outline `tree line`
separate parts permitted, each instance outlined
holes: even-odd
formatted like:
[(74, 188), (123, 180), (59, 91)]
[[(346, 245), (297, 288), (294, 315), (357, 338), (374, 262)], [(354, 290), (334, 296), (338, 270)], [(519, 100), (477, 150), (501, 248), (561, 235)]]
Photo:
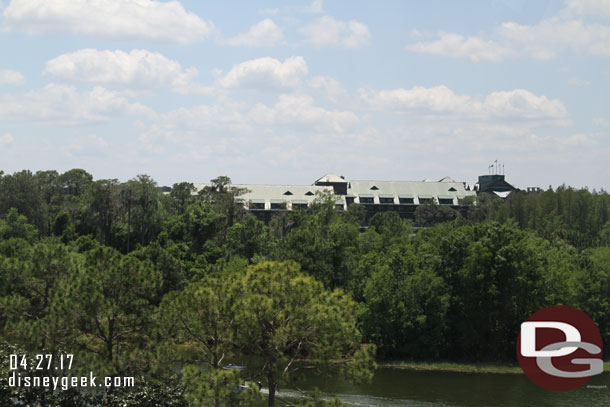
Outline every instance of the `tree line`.
[[(331, 196), (320, 195), (308, 210), (280, 212), (266, 225), (244, 210), (238, 198), (243, 193), (224, 176), (213, 179), (210, 185), (197, 193), (192, 183), (181, 182), (164, 193), (150, 176), (141, 175), (129, 181), (96, 180), (84, 170), (76, 169), (60, 174), (54, 171), (0, 173), (0, 342), (29, 353), (72, 351), (79, 362), (75, 368), (113, 375), (129, 374), (147, 378), (139, 390), (192, 405), (274, 405), (274, 392), (310, 368), (322, 373), (341, 371), (360, 380), (371, 376), (375, 359), (444, 360), (468, 362), (513, 362), (518, 325), (540, 308), (559, 303), (583, 309), (599, 326), (606, 350), (610, 342), (610, 196), (606, 193), (565, 187), (534, 193), (515, 192), (504, 200), (484, 194), (464, 203), (460, 211), (433, 205), (418, 207), (414, 225), (394, 212), (380, 212), (367, 221), (363, 208), (357, 204), (338, 212)], [(222, 367), (229, 363), (247, 365), (247, 375), (261, 379), (270, 391), (266, 401), (254, 387), (237, 392), (244, 373)], [(0, 385), (0, 401), (32, 396), (52, 407), (56, 394), (16, 395)], [(77, 394), (71, 402), (95, 405), (92, 394)], [(338, 400), (311, 399), (309, 405), (339, 404)], [(118, 391), (109, 395), (120, 401), (132, 396)], [(146, 406), (147, 397), (139, 397), (136, 405)]]

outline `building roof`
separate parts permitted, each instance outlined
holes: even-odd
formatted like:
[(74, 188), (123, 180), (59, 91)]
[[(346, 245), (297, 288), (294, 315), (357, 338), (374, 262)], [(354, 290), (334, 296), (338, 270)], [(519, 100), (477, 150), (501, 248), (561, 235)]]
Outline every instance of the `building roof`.
[(348, 193), (359, 196), (390, 197), (388, 196), (400, 197), (437, 198), (448, 199), (456, 197), (460, 198), (477, 195), (474, 191), (465, 190), (464, 183), (446, 180), (441, 182), (419, 181), (379, 181), (367, 180), (365, 181), (355, 180), (350, 182), (350, 186)]
[(506, 198), (512, 191), (493, 191), (494, 194), (502, 198)]
[[(422, 199), (433, 199), (437, 201), (451, 199), (457, 204), (457, 199), (476, 195), (475, 191), (467, 190), (463, 183), (454, 181), (451, 177), (445, 177), (437, 182), (429, 180), (419, 181), (390, 181), (358, 180), (350, 181), (345, 195), (342, 194), (334, 194), (337, 204), (346, 204), (346, 197), (355, 198), (356, 202), (360, 202), (360, 198), (373, 198), (373, 203), (381, 203), (380, 198), (394, 198), (395, 203), (400, 201), (395, 198), (414, 198), (413, 204), (422, 203)], [(309, 185), (273, 185), (233, 184), (232, 186), (247, 191), (237, 198), (247, 205), (251, 203), (264, 204), (265, 209), (270, 209), (272, 203), (286, 203), (288, 209), (294, 204), (310, 204), (316, 197), (316, 193), (325, 191), (334, 193), (333, 186)], [(316, 183), (348, 183), (345, 179), (334, 174), (327, 174), (316, 181)], [(195, 189), (199, 191), (210, 184), (195, 184)]]
[[(316, 192), (328, 191), (333, 192), (332, 186), (282, 185), (267, 185), (245, 184), (231, 184), (232, 187), (246, 189), (245, 193), (236, 197), (244, 202), (259, 203), (265, 203), (267, 209), (273, 203), (293, 202), (298, 204), (311, 203), (316, 197)], [(197, 192), (210, 184), (194, 184)], [(339, 202), (343, 202), (342, 197), (337, 197)]]
[(347, 183), (347, 181), (343, 178), (333, 173), (329, 173), (321, 177), (314, 182), (314, 185), (318, 183), (324, 182), (325, 183)]

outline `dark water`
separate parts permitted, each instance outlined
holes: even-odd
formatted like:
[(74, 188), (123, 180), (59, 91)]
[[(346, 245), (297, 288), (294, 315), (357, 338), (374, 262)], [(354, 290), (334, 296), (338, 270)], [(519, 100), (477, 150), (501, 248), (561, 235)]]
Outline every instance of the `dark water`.
[[(307, 390), (317, 386), (322, 391), (324, 396), (336, 396), (354, 406), (405, 406), (424, 407), (459, 406), (478, 407), (497, 406), (542, 407), (583, 406), (587, 407), (610, 406), (610, 371), (594, 377), (589, 382), (580, 388), (565, 392), (553, 392), (541, 389), (529, 381), (525, 375), (509, 374), (490, 374), (418, 371), (383, 368), (377, 371), (372, 383), (364, 385), (351, 384), (338, 377), (324, 379), (312, 376), (298, 386), (302, 389)], [(280, 399), (298, 397), (299, 393), (293, 390), (285, 389), (279, 393)]]

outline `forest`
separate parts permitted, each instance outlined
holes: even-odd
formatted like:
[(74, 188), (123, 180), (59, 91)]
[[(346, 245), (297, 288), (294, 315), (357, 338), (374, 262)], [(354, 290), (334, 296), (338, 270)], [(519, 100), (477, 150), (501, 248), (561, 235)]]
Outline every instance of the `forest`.
[[(339, 212), (331, 196), (319, 195), (313, 205), (301, 211), (282, 211), (267, 225), (244, 210), (239, 198), (242, 193), (225, 175), (212, 179), (209, 186), (197, 192), (191, 183), (181, 182), (164, 192), (150, 176), (140, 175), (124, 183), (114, 179), (96, 179), (83, 169), (75, 169), (62, 173), (52, 171), (0, 173), (0, 405), (57, 406), (274, 406), (274, 393), (306, 371), (339, 372), (357, 381), (370, 378), (377, 362), (397, 360), (515, 363), (515, 346), (520, 323), (544, 306), (563, 304), (580, 308), (596, 322), (602, 335), (606, 361), (610, 344), (610, 194), (565, 186), (533, 193), (515, 192), (505, 199), (483, 194), (462, 203), (460, 211), (431, 204), (418, 207), (413, 222), (399, 218), (396, 212), (381, 212), (366, 220), (364, 208), (356, 203)], [(20, 389), (8, 386), (8, 354), (74, 354), (74, 366), (67, 372), (34, 371), (30, 374), (75, 374), (92, 371), (99, 375), (136, 377), (136, 388), (99, 391)], [(322, 400), (314, 393), (300, 404), (308, 406), (341, 405), (339, 400)], [(228, 364), (247, 365), (247, 370), (224, 369)], [(259, 380), (269, 393), (263, 397), (254, 382)]]

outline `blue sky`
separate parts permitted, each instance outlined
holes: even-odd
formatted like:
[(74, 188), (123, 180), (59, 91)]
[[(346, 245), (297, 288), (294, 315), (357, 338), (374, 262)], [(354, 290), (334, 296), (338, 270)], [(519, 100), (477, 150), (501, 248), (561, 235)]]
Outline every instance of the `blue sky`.
[(84, 168), (98, 178), (130, 179), (138, 174), (149, 174), (162, 186), (181, 181), (204, 182), (218, 175), (228, 175), (237, 183), (309, 184), (325, 173), (336, 172), (350, 179), (408, 180), (439, 179), (447, 175), (472, 185), (494, 160), (504, 163), (507, 179), (518, 187), (562, 185), (610, 190), (610, 0), (551, 1), (338, 1), (242, 1), (224, 2), (127, 0), (0, 0), (0, 171)]

